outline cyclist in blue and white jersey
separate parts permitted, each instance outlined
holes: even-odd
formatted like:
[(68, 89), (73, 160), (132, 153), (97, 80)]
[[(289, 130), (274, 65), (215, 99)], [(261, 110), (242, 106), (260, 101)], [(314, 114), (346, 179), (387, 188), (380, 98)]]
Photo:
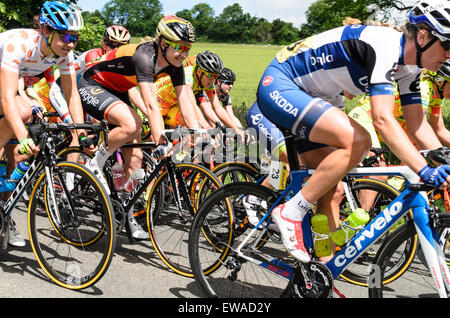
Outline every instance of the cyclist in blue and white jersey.
[(317, 201), (317, 211), (327, 214), (331, 232), (338, 226), (338, 215), (329, 215), (329, 204), (339, 182), (345, 174), (359, 163), (371, 144), (369, 134), (343, 112), (325, 101), (338, 95), (344, 90), (354, 95), (370, 93), (374, 124), (390, 149), (428, 184), (439, 185), (450, 183), (450, 167), (445, 165), (435, 168), (430, 167), (411, 142), (393, 116), (393, 81), (397, 82), (402, 105), (417, 109), (417, 115), (424, 118), (418, 125), (409, 128), (416, 131), (422, 142), (421, 146), (431, 149), (441, 147), (440, 142), (423, 116), (419, 86), (420, 71), (422, 67), (435, 72), (450, 56), (450, 1), (429, 1), (418, 2), (410, 13), (409, 22), (402, 28), (402, 32), (387, 27), (356, 25), (340, 27), (311, 37), (283, 48), (264, 72), (257, 92), (258, 104), (262, 112), (270, 121), (296, 135), (309, 151), (303, 154), (303, 160), (317, 170), (299, 193), (286, 203), (274, 209), (271, 216), (280, 229), (283, 243), (288, 252), (301, 262), (308, 262), (310, 257), (303, 244), (302, 220), (313, 203)]

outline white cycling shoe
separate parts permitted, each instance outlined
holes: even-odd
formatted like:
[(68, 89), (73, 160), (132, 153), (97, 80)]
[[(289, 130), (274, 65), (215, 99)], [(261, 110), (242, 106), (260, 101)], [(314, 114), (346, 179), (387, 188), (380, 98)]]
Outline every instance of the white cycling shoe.
[(302, 221), (298, 221), (292, 220), (287, 218), (282, 215), (283, 211), (286, 207), (286, 204), (281, 204), (274, 209), (271, 214), (273, 222), (278, 225), (280, 231), (283, 244), (286, 249), (294, 258), (303, 263), (307, 263), (310, 262), (311, 258), (305, 247), (303, 237), (302, 225)]

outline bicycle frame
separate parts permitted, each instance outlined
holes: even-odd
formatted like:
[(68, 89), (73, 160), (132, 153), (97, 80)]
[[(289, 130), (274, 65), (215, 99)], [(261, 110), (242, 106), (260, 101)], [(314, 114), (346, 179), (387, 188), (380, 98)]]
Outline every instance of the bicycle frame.
[[(404, 191), (378, 215), (350, 240), (326, 265), (335, 279), (337, 277), (373, 243), (392, 227), (401, 218), (412, 209), (415, 228), (429, 268), (440, 297), (447, 297), (447, 292), (450, 292), (450, 275), (437, 230), (430, 227), (429, 206), (426, 191), (413, 191), (406, 187)], [(305, 178), (312, 175), (316, 171), (312, 169), (291, 171), (291, 182), (261, 220), (252, 230), (235, 251), (241, 257), (288, 279), (292, 277), (295, 268), (259, 251), (255, 248), (251, 248), (253, 252), (265, 260), (261, 261), (243, 254), (241, 250), (252, 236), (286, 195), (291, 192), (296, 193), (301, 190)], [(407, 181), (407, 185), (420, 183), (419, 177), (406, 166), (396, 167), (356, 168), (347, 173), (351, 176), (398, 175), (404, 176)], [(304, 235), (305, 247), (310, 251), (313, 247), (310, 218), (305, 216), (302, 226)], [(258, 239), (252, 246), (256, 246)]]

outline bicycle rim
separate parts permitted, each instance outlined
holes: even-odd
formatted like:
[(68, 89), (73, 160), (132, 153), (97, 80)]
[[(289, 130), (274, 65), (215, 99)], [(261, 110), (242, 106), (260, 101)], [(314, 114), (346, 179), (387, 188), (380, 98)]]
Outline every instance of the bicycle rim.
[[(147, 223), (153, 247), (164, 264), (176, 273), (183, 276), (192, 277), (192, 273), (189, 262), (188, 253), (188, 239), (193, 217), (190, 208), (194, 213), (205, 199), (213, 192), (221, 186), (219, 179), (207, 169), (199, 165), (188, 163), (176, 165), (176, 169), (181, 172), (184, 178), (186, 186), (186, 193), (180, 196), (182, 207), (180, 212), (177, 206), (173, 187), (169, 181), (168, 174), (166, 170), (159, 176), (150, 192), (147, 208)], [(157, 202), (161, 197), (162, 192), (164, 195), (164, 202)], [(178, 184), (181, 189), (184, 184)]]
[[(287, 273), (283, 268), (272, 264), (254, 263), (238, 255), (235, 250), (251, 230), (246, 223), (246, 212), (242, 204), (242, 194), (256, 196), (264, 201), (268, 200), (272, 201), (272, 192), (266, 188), (253, 183), (237, 183), (227, 185), (209, 197), (199, 210), (195, 218), (189, 237), (189, 256), (194, 276), (205, 295), (209, 297), (242, 298), (254, 298), (279, 297), (284, 294), (290, 280), (274, 272)], [(287, 264), (294, 264), (294, 260), (286, 253), (281, 243), (269, 240), (256, 251), (251, 250), (250, 244), (259, 245), (251, 238), (248, 244), (243, 247), (241, 251), (246, 255), (260, 260), (260, 253), (274, 257)], [(269, 203), (265, 208), (263, 203), (259, 208), (267, 210)], [(256, 234), (263, 233), (257, 229)]]
[[(349, 282), (361, 286), (368, 286), (368, 279), (370, 271), (370, 266), (373, 262), (376, 256), (378, 250), (385, 240), (387, 236), (393, 233), (397, 227), (392, 229), (389, 233), (381, 238), (370, 247), (343, 272), (340, 277)], [(393, 188), (385, 183), (375, 179), (365, 178), (363, 179), (356, 179), (353, 181), (354, 185), (354, 190), (359, 196), (360, 190), (369, 190), (377, 192), (374, 203), (368, 212), (373, 217), (380, 212), (393, 200), (398, 196), (398, 192)], [(405, 272), (412, 261), (416, 252), (417, 246), (417, 236), (413, 236), (404, 247), (402, 257), (397, 258), (396, 266), (392, 266), (390, 271), (384, 277), (383, 284), (387, 284), (395, 280)], [(402, 220), (398, 226), (401, 226)]]
[[(109, 198), (97, 178), (81, 165), (70, 162), (59, 162), (55, 168), (60, 174), (54, 173), (53, 182), (59, 215), (54, 202), (47, 197), (46, 173), (41, 174), (33, 188), (28, 209), (28, 227), (31, 246), (39, 264), (49, 278), (58, 285), (70, 289), (84, 289), (96, 283), (106, 272), (112, 260), (116, 242), (115, 221), (111, 203)], [(67, 177), (70, 173), (74, 175), (74, 187), (68, 197), (61, 184), (67, 182)], [(74, 209), (70, 210), (69, 199)]]

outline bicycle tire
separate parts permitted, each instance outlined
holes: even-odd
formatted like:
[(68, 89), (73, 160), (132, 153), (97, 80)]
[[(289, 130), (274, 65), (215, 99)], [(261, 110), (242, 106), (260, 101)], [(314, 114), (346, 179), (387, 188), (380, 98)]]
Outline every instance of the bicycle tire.
[[(36, 213), (43, 201), (44, 192), (38, 191), (47, 181), (46, 171), (42, 173), (34, 184), (28, 207), (28, 229), (31, 247), (40, 266), (51, 281), (62, 287), (75, 290), (83, 289), (93, 285), (101, 279), (107, 271), (112, 260), (116, 244), (115, 217), (110, 199), (98, 178), (82, 165), (72, 162), (60, 162), (55, 165), (54, 186), (64, 184), (67, 173), (73, 173), (75, 187), (69, 194), (75, 217), (71, 215), (67, 193), (62, 190), (56, 193), (56, 203), (59, 208), (60, 222), (56, 222), (56, 218), (51, 214), (52, 208), (46, 210), (46, 216), (38, 215)], [(90, 237), (86, 242), (82, 239), (86, 236)], [(94, 240), (89, 236), (94, 233)]]
[[(222, 186), (221, 182), (211, 171), (200, 165), (191, 163), (177, 164), (175, 169), (183, 175), (186, 186), (184, 195), (180, 188), (180, 199), (183, 206), (182, 211), (178, 211), (176, 205), (176, 198), (166, 169), (157, 179), (151, 190), (147, 206), (147, 225), (153, 247), (164, 264), (177, 274), (187, 277), (193, 277), (190, 267), (187, 253), (188, 236), (193, 217), (188, 204), (192, 206), (193, 214), (197, 210), (203, 201), (213, 192)], [(164, 193), (164, 201), (161, 203), (161, 193)], [(183, 218), (181, 219), (177, 212), (181, 212)], [(183, 184), (179, 184), (182, 188)]]
[[(250, 228), (244, 222), (246, 213), (242, 206), (242, 194), (253, 195), (267, 201), (267, 208), (262, 204), (259, 208), (267, 210), (275, 201), (274, 193), (268, 189), (255, 183), (242, 182), (226, 185), (210, 196), (201, 206), (194, 219), (189, 237), (189, 259), (194, 277), (202, 292), (206, 297), (245, 298), (252, 298), (279, 297), (284, 294), (289, 284), (289, 280), (237, 255), (234, 250), (246, 236)], [(264, 245), (259, 247), (259, 252), (273, 256), (279, 257), (286, 263), (294, 264), (295, 260), (287, 254), (280, 242), (267, 241)], [(282, 269), (273, 264), (269, 265), (282, 271)], [(242, 249), (248, 251), (248, 244)]]
[[(369, 190), (377, 192), (374, 203), (368, 212), (372, 219), (378, 214), (390, 203), (397, 197), (399, 193), (396, 189), (385, 183), (376, 179), (365, 178), (356, 179), (351, 182), (352, 192), (357, 195), (364, 190)], [(369, 276), (369, 267), (372, 263), (380, 246), (385, 241), (387, 236), (396, 230), (392, 229), (388, 233), (373, 244), (339, 276), (349, 282), (357, 285), (367, 287), (368, 283), (367, 280)], [(412, 262), (418, 246), (417, 242), (418, 238), (415, 236), (411, 238), (411, 244), (405, 246), (404, 257), (400, 259), (395, 271), (390, 272), (383, 282), (383, 284), (387, 284), (397, 279), (409, 267)], [(341, 203), (341, 214), (343, 204), (346, 198)], [(348, 215), (341, 215), (342, 220)], [(405, 221), (402, 221), (398, 224), (400, 225)]]
[(384, 280), (385, 275), (392, 269), (392, 263), (395, 267), (395, 261), (391, 260), (402, 256), (402, 252), (404, 245), (408, 243), (411, 237), (415, 235), (416, 231), (413, 222), (411, 221), (403, 225), (390, 236), (380, 249), (374, 261), (371, 272), (371, 279), (368, 288), (368, 294), (369, 298), (392, 298), (431, 297), (432, 294), (435, 298), (436, 293), (435, 284), (427, 269), (417, 257), (408, 268), (408, 273), (396, 281), (388, 284), (379, 284), (380, 281)]
[(240, 162), (226, 162), (228, 163), (223, 163), (215, 167), (211, 170), (221, 180), (224, 185), (233, 182), (256, 182), (259, 175), (259, 171), (252, 166), (246, 163)]

